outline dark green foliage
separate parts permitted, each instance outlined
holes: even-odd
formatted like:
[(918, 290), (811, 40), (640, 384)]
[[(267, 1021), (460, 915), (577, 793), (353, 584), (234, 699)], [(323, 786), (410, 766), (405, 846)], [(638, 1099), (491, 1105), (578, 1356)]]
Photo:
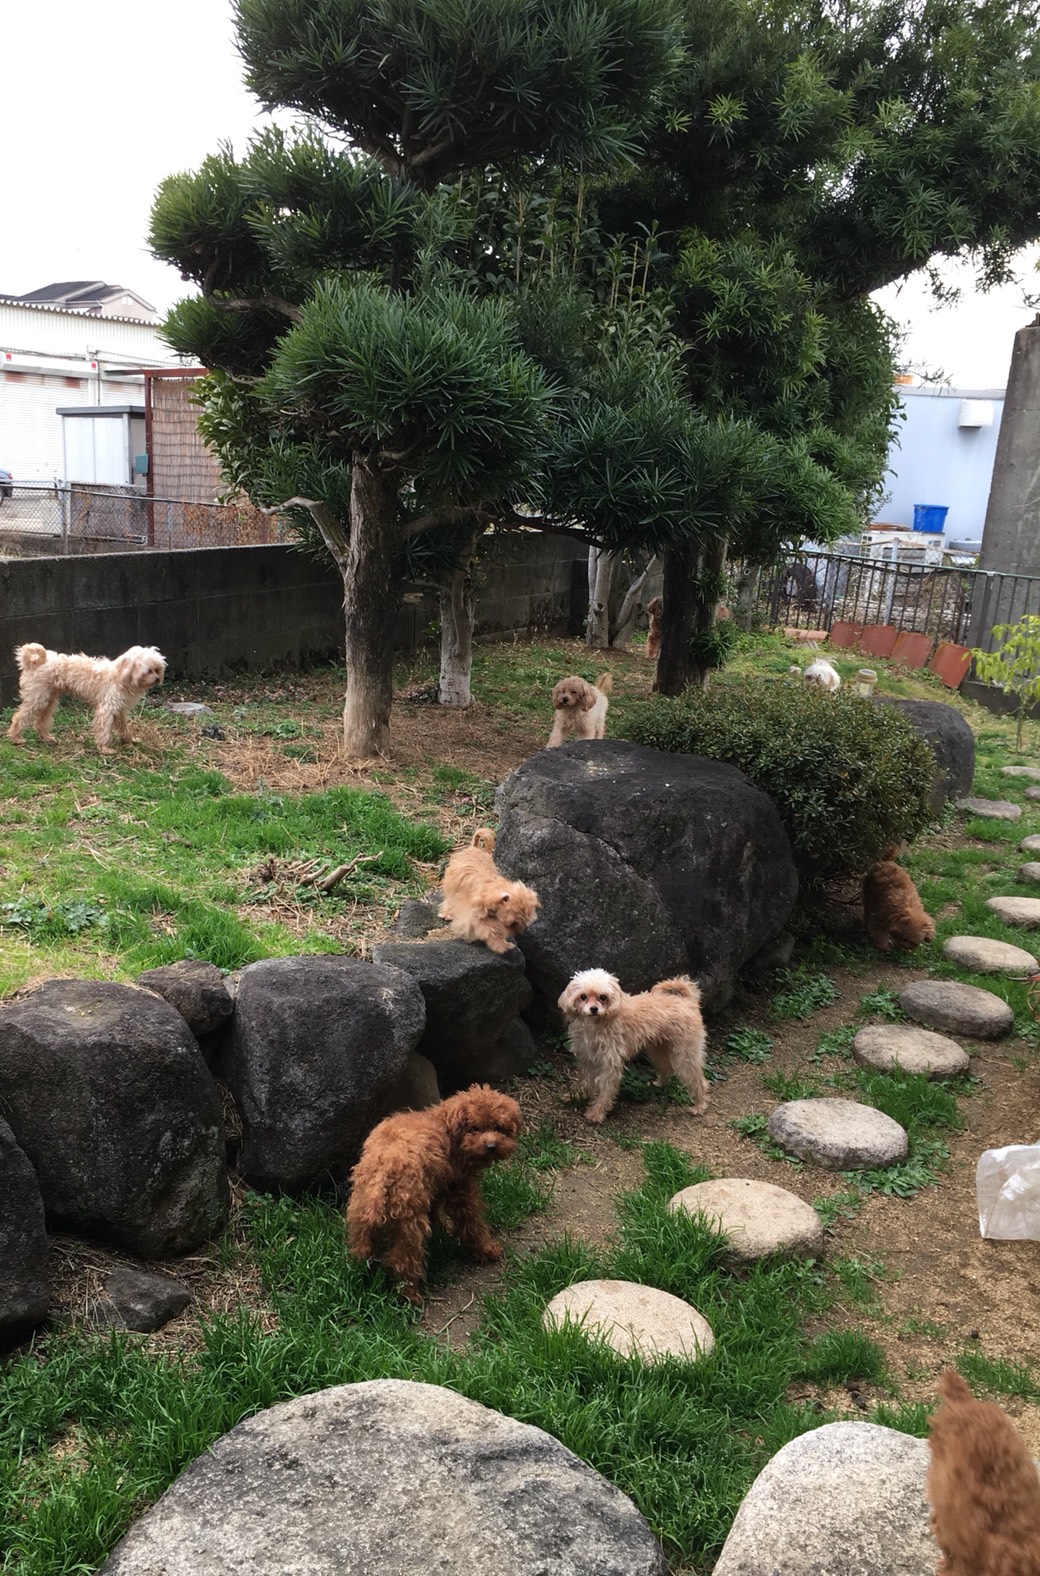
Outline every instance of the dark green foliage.
[(720, 686), (676, 700), (651, 701), (628, 723), (627, 736), (640, 744), (667, 751), (701, 755), (730, 762), (773, 799), (789, 837), (800, 878), (807, 886), (859, 877), (887, 844), (915, 836), (929, 821), (928, 795), (934, 771), (934, 756), (894, 708), (882, 707), (843, 691), (834, 696), (799, 684), (759, 682)]

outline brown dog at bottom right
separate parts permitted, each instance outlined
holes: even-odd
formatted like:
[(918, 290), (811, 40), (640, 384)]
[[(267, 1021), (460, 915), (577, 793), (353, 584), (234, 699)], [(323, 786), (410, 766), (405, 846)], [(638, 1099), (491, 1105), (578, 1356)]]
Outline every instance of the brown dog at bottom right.
[(1022, 1437), (1002, 1409), (994, 1403), (976, 1400), (960, 1374), (950, 1368), (940, 1377), (938, 1388), (944, 1402), (931, 1417), (926, 1493), (931, 1507), (932, 1530), (942, 1553), (936, 1576), (1040, 1576), (1040, 1477)]

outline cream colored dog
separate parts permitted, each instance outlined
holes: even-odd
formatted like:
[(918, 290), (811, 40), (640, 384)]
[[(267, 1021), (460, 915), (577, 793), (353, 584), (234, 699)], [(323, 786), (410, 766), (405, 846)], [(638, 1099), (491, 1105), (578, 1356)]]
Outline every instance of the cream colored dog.
[(454, 853), (449, 860), (443, 876), (443, 901), (438, 917), (450, 920), (452, 933), (460, 939), (483, 943), (494, 953), (504, 954), (516, 936), (526, 931), (537, 915), (539, 900), (533, 889), (523, 883), (511, 881), (499, 872), (493, 861), (494, 832), (482, 827), (474, 833), (470, 846)]
[(585, 1113), (587, 1122), (602, 1123), (616, 1101), (625, 1065), (641, 1053), (646, 1055), (657, 1071), (656, 1086), (663, 1087), (674, 1073), (693, 1096), (693, 1114), (704, 1114), (709, 1098), (704, 1072), (706, 1038), (700, 1008), (700, 994), (697, 984), (684, 975), (659, 982), (646, 992), (626, 995), (615, 976), (599, 968), (576, 973), (557, 1002), (568, 1023), (570, 1042), (590, 1103)]
[(834, 692), (840, 688), (842, 681), (836, 668), (825, 659), (818, 657), (802, 672), (803, 683), (821, 687), (827, 691)]
[(561, 746), (568, 736), (579, 739), (603, 739), (605, 735), (605, 722), (608, 706), (608, 696), (612, 687), (612, 675), (608, 672), (601, 675), (592, 686), (575, 674), (558, 682), (552, 692), (552, 701), (555, 712), (553, 728), (546, 749)]
[(128, 725), (128, 712), (147, 692), (164, 680), (166, 662), (155, 647), (134, 646), (115, 659), (60, 654), (33, 642), (15, 648), (14, 655), (21, 675), (19, 686), (21, 700), (6, 735), (14, 743), (20, 745), (25, 728), (33, 728), (44, 743), (56, 742), (49, 730), (60, 696), (71, 693), (94, 708), (93, 734), (100, 753), (112, 753), (113, 738), (132, 743)]

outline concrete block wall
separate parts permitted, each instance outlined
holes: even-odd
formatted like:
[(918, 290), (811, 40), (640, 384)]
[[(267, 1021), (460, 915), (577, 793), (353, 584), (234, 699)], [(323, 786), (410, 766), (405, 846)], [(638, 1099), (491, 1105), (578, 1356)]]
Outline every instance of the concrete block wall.
[[(0, 561), (0, 703), (8, 705), (17, 697), (17, 676), (13, 647), (32, 640), (59, 651), (115, 656), (132, 644), (157, 645), (168, 660), (170, 676), (190, 678), (307, 665), (343, 656), (342, 584), (332, 568), (288, 546), (273, 545), (160, 552), (144, 551), (73, 557), (22, 558)], [(584, 548), (575, 539), (532, 535), (503, 539), (487, 561), (477, 609), (477, 634), (492, 638), (528, 629), (567, 634), (573, 625), (572, 584), (584, 585)], [(397, 651), (414, 651), (427, 640), (438, 615), (435, 596), (414, 588), (407, 593), (392, 640)]]

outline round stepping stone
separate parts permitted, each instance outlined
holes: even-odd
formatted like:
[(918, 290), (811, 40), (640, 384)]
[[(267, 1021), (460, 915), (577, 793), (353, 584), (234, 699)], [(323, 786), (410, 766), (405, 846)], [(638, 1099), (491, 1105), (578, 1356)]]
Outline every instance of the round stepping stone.
[(886, 1024), (866, 1027), (858, 1032), (852, 1043), (853, 1058), (862, 1066), (885, 1072), (902, 1071), (921, 1075), (933, 1081), (957, 1076), (965, 1072), (970, 1064), (970, 1057), (956, 1042), (946, 1036), (910, 1025)]
[(1040, 835), (1034, 834), (1026, 837), (1021, 840), (1018, 846), (1021, 851), (1029, 853), (1040, 853)]
[(1003, 766), (1000, 770), (1004, 776), (1029, 778), (1040, 783), (1040, 768), (1025, 766)]
[(653, 1362), (667, 1356), (677, 1356), (692, 1361), (710, 1354), (715, 1342), (711, 1327), (701, 1314), (681, 1299), (659, 1289), (628, 1281), (596, 1279), (571, 1284), (551, 1300), (543, 1313), (543, 1324), (547, 1329), (558, 1328), (566, 1321), (579, 1324), (621, 1355)]
[(1018, 868), (1017, 875), (1017, 879), (1024, 882), (1040, 882), (1040, 862), (1025, 862)]
[(1031, 928), (1040, 926), (1040, 899), (1024, 897), (1005, 896), (986, 899), (986, 906), (1008, 924)]
[(1027, 799), (1034, 800), (1040, 797), (1040, 786), (1036, 786), (1025, 789), (1025, 796)]
[(1022, 807), (1009, 801), (987, 799), (974, 797), (966, 797), (956, 801), (957, 808), (964, 810), (978, 817), (1013, 821), (1019, 819), (1022, 813)]
[(824, 1246), (824, 1224), (813, 1207), (789, 1191), (770, 1183), (739, 1178), (722, 1178), (687, 1187), (673, 1196), (667, 1206), (670, 1213), (701, 1214), (728, 1234), (726, 1257), (732, 1264), (750, 1263), (777, 1253), (810, 1258), (822, 1256)]
[(832, 1098), (809, 1098), (785, 1103), (775, 1108), (769, 1119), (767, 1129), (770, 1137), (790, 1153), (832, 1170), (871, 1169), (891, 1166), (906, 1158), (908, 1147), (907, 1133), (897, 1122), (875, 1108), (852, 1101)]
[[(1028, 951), (1005, 942), (989, 938), (970, 936), (956, 936), (948, 939), (943, 946), (943, 955), (949, 960), (976, 973), (995, 973), (1017, 975), (1035, 972), (1040, 966), (1036, 958)], [(1040, 864), (1035, 867), (1040, 873)]]
[(903, 1011), (917, 1022), (944, 1033), (978, 1039), (999, 1039), (1011, 1030), (1014, 1020), (1013, 1008), (991, 992), (981, 988), (953, 981), (918, 980), (905, 987), (898, 999)]

